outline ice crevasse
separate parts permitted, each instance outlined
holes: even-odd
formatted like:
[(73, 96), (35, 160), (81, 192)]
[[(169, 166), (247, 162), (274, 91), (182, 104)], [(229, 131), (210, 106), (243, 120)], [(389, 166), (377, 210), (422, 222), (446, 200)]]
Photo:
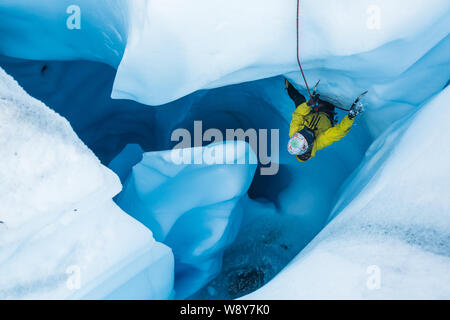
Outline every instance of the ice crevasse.
[[(345, 107), (363, 90), (369, 90), (366, 113), (347, 138), (302, 167), (280, 150), (280, 172), (292, 178), (278, 178), (282, 190), (274, 196), (278, 213), (304, 216), (301, 222), (316, 226), (332, 212), (329, 226), (280, 274), (251, 298), (335, 297), (418, 297), (400, 287), (402, 270), (408, 270), (408, 288), (422, 288), (423, 297), (448, 297), (448, 285), (437, 289), (437, 282), (450, 283), (443, 270), (448, 269), (448, 228), (443, 221), (449, 205), (444, 179), (430, 175), (445, 185), (435, 191), (432, 183), (419, 183), (419, 175), (432, 165), (434, 172), (448, 172), (445, 161), (433, 161), (446, 158), (444, 111), (436, 123), (428, 119), (431, 111), (448, 104), (448, 89), (444, 91), (450, 76), (449, 2), (444, 0), (420, 1), (311, 1), (301, 1), (301, 54), (303, 66), (311, 84), (320, 79), (321, 96)], [(113, 147), (92, 149), (122, 179), (123, 191), (115, 198), (121, 209), (110, 199), (121, 191), (117, 177), (101, 165), (70, 129), (69, 124), (24, 93), (9, 77), (2, 73), (3, 95), (2, 101), (8, 126), (2, 126), (5, 160), (0, 187), (4, 189), (5, 208), (0, 212), (6, 245), (0, 250), (6, 272), (11, 272), (18, 261), (24, 261), (15, 278), (0, 278), (0, 295), (7, 297), (36, 297), (33, 288), (43, 288), (38, 297), (72, 297), (66, 285), (68, 267), (80, 266), (85, 281), (99, 281), (92, 290), (74, 297), (104, 297), (129, 294), (128, 288), (144, 269), (151, 274), (141, 298), (173, 298), (170, 270), (175, 272), (178, 297), (185, 297), (206, 283), (220, 268), (222, 252), (235, 239), (242, 213), (242, 201), (255, 173), (254, 165), (236, 169), (231, 166), (175, 166), (168, 158), (169, 144), (154, 140), (144, 150), (130, 145), (119, 155), (120, 148), (132, 142), (126, 132)], [(113, 113), (140, 120), (141, 134), (154, 134), (167, 139), (172, 129), (208, 112), (220, 111), (223, 118), (211, 124), (228, 125), (224, 118), (230, 114), (241, 114), (233, 124), (252, 119), (255, 126), (275, 126), (286, 132), (292, 108), (277, 75), (284, 75), (306, 94), (297, 72), (295, 52), (295, 1), (163, 1), (78, 1), (74, 8), (72, 1), (3, 1), (0, 5), (0, 55), (23, 60), (0, 63), (29, 92), (66, 117), (88, 146), (129, 124), (119, 121), (96, 130)], [(33, 247), (59, 253), (51, 263), (31, 273), (26, 263), (39, 264)], [(142, 249), (142, 269), (113, 273), (121, 279), (106, 281), (105, 270), (124, 268), (123, 263), (137, 258)], [(44, 116), (29, 115), (29, 109), (12, 107), (23, 103), (15, 95), (36, 103), (53, 126), (38, 126)], [(393, 286), (371, 292), (366, 285), (367, 266), (380, 273), (382, 283)], [(437, 138), (418, 142), (421, 148), (412, 148), (416, 131), (429, 133)], [(95, 61), (95, 77), (81, 70), (86, 64), (74, 60)], [(61, 154), (67, 155), (74, 165), (59, 166)], [(67, 237), (64, 249), (51, 240), (62, 236)], [(233, 184), (230, 188), (207, 188), (223, 181)], [(416, 269), (403, 258), (406, 251), (414, 257)], [(79, 12), (80, 29), (68, 27)], [(90, 230), (79, 240), (78, 228)], [(305, 203), (305, 211), (298, 215), (298, 203)], [(39, 161), (44, 153), (54, 164)], [(31, 150), (24, 158), (16, 149)], [(415, 174), (408, 177), (405, 161)], [(91, 263), (100, 256), (103, 252), (103, 263)], [(151, 118), (140, 117), (145, 107)], [(31, 145), (30, 135), (42, 140)], [(104, 290), (103, 281), (116, 284)], [(316, 279), (324, 280), (312, 290)], [(30, 136), (13, 136), (16, 131)], [(122, 211), (142, 222), (147, 229)], [(148, 286), (162, 286), (148, 292)], [(330, 280), (340, 278), (341, 286)], [(338, 273), (347, 268), (356, 272)], [(53, 142), (62, 135), (63, 142)], [(104, 232), (94, 232), (96, 225)], [(101, 152), (111, 149), (107, 157)], [(187, 230), (186, 225), (199, 227)], [(187, 236), (192, 242), (182, 242)]]
[[(331, 221), (311, 243), (275, 278), (264, 287), (244, 298), (249, 299), (416, 299), (448, 299), (450, 295), (450, 277), (447, 271), (450, 265), (450, 228), (449, 223), (450, 191), (450, 150), (448, 143), (450, 113), (448, 108), (450, 92), (449, 87), (424, 106), (418, 113), (404, 119), (388, 130), (373, 143), (362, 162), (349, 179), (330, 217)], [(425, 139), (427, 143), (419, 143), (417, 139)], [(424, 128), (427, 136), (422, 136)]]
[[(242, 217), (242, 208), (236, 205), (251, 183), (257, 162), (252, 150), (246, 142), (230, 142), (192, 149), (192, 154), (210, 155), (211, 164), (195, 165), (182, 165), (174, 160), (171, 151), (139, 154), (142, 158), (131, 162), (119, 163), (121, 158), (130, 156), (127, 148), (113, 160), (119, 168), (131, 169), (124, 182), (124, 189), (114, 203), (112, 199), (121, 189), (119, 177), (100, 163), (93, 153), (80, 141), (66, 120), (39, 101), (31, 97), (9, 76), (1, 69), (0, 127), (3, 165), (1, 172), (1, 259), (0, 298), (64, 299), (165, 299), (188, 296), (196, 291), (220, 270), (221, 254), (235, 237)], [(214, 164), (221, 153), (230, 163)], [(234, 165), (242, 158), (250, 159), (254, 164)], [(174, 278), (177, 274), (178, 281), (174, 292)], [(124, 212), (121, 208), (140, 221), (134, 219)], [(186, 157), (186, 148), (180, 153)]]

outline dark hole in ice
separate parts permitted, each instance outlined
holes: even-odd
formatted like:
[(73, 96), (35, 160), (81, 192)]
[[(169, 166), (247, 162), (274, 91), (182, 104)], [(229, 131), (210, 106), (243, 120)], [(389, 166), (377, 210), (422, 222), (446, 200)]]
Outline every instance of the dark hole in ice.
[(231, 271), (228, 276), (228, 292), (231, 297), (237, 297), (243, 294), (249, 293), (261, 287), (264, 283), (265, 274), (264, 271), (258, 268), (253, 268), (249, 269), (240, 269)]

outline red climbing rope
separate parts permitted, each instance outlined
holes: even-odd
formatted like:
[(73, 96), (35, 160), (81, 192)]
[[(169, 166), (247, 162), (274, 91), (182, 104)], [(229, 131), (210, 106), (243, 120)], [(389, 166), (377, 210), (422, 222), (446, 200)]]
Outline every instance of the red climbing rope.
[(297, 41), (297, 59), (298, 65), (300, 69), (302, 75), (310, 98), (312, 98), (312, 97), (307, 81), (302, 68), (299, 55), (299, 34), (300, 36), (299, 27), (299, 18), (300, 4), (300, 0), (297, 0)]

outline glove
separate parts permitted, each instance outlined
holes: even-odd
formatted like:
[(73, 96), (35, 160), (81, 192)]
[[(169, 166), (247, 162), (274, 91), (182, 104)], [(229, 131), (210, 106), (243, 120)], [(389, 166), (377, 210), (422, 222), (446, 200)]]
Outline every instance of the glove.
[(348, 116), (350, 120), (354, 119), (357, 115), (361, 114), (365, 111), (364, 110), (362, 103), (358, 103), (354, 105), (353, 105), (350, 110)]

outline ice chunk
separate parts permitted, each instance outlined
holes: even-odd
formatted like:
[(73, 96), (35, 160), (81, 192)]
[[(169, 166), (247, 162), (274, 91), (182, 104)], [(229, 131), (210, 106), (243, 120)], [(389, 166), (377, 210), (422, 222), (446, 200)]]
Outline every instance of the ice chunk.
[[(199, 289), (216, 275), (220, 269), (223, 251), (234, 239), (239, 229), (242, 213), (238, 203), (249, 187), (256, 169), (256, 157), (247, 143), (237, 141), (220, 143), (204, 147), (145, 153), (142, 161), (133, 168), (130, 176), (125, 183), (123, 192), (116, 199), (121, 208), (143, 223), (153, 231), (156, 239), (171, 247), (175, 256), (176, 277), (175, 288), (177, 298), (185, 298)], [(199, 156), (202, 163), (196, 164), (190, 160), (197, 161)], [(220, 159), (224, 160), (221, 164)]]
[(80, 141), (66, 120), (37, 100), (29, 96), (13, 79), (0, 68), (0, 157), (2, 161), (0, 174), (0, 298), (16, 299), (115, 298), (146, 298), (163, 299), (171, 297), (173, 285), (173, 257), (170, 249), (154, 240), (151, 232), (141, 224), (127, 215), (114, 204), (111, 198), (120, 191), (121, 185), (117, 177), (99, 162), (92, 152)]
[(356, 299), (450, 299), (450, 293), (450, 210), (450, 172), (447, 168), (450, 162), (449, 135), (450, 110), (446, 107), (450, 100), (450, 89), (447, 88), (415, 114), (395, 124), (371, 146), (364, 161), (349, 180), (334, 210), (334, 218), (329, 224), (275, 279), (259, 290), (245, 297), (249, 299), (316, 299), (320, 298), (333, 299), (349, 298)]

